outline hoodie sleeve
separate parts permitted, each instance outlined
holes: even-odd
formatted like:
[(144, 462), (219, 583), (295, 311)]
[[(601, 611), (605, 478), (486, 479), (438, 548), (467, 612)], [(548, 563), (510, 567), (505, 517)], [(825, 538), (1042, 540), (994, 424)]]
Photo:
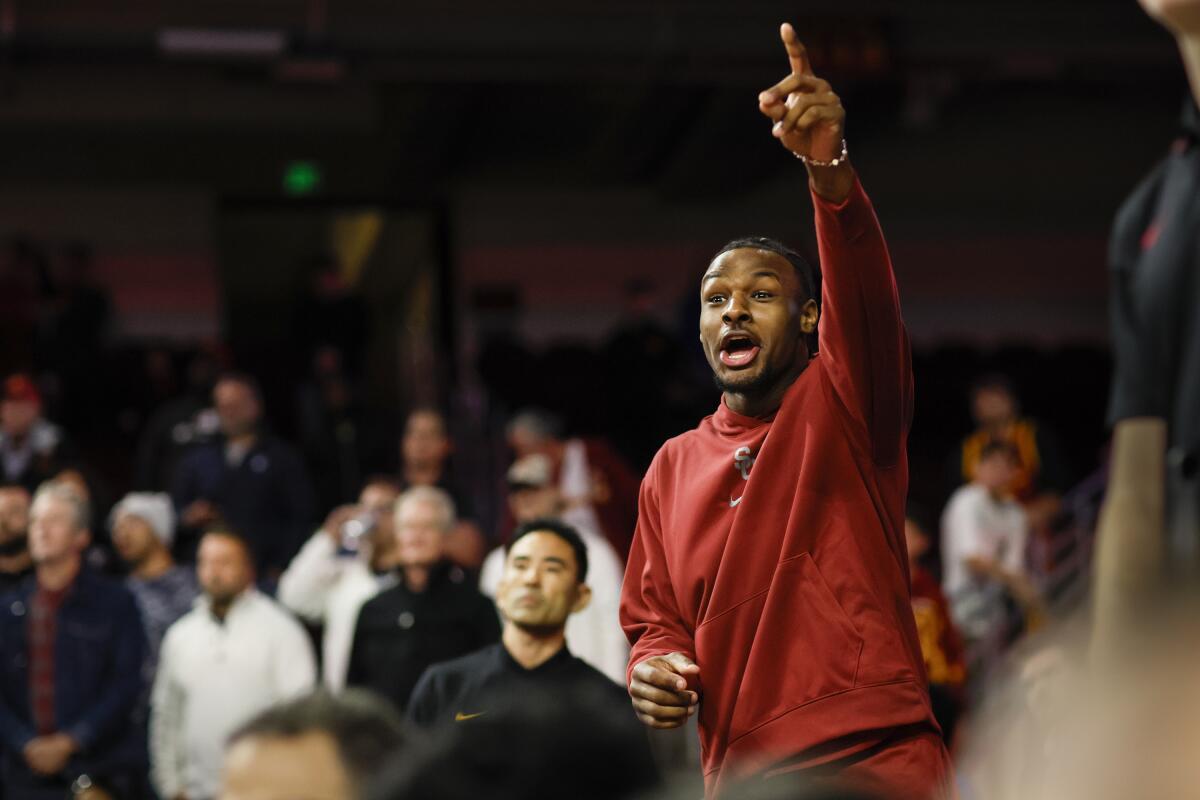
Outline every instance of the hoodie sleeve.
[(652, 466), (641, 486), (638, 519), (627, 563), (620, 604), (620, 621), (631, 647), (626, 673), (627, 684), (633, 666), (651, 657), (680, 652), (695, 661), (694, 638), (678, 609), (663, 543), (659, 509), (654, 485), (655, 465)]
[(839, 396), (854, 417), (864, 424), (875, 463), (883, 468), (897, 464), (911, 418), (913, 385), (909, 340), (901, 317), (898, 292), (889, 252), (871, 202), (856, 177), (850, 196), (836, 205), (814, 194), (815, 222), (822, 274), (822, 306), (819, 330), (819, 347)]

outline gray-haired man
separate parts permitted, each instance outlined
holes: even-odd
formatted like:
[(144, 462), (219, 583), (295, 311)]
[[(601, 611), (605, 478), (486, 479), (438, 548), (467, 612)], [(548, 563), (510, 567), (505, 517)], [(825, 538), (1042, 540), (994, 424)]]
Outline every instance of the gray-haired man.
[(377, 595), (362, 607), (356, 624), (346, 684), (369, 688), (390, 699), (398, 709), (403, 710), (416, 683), (425, 669), (434, 663), (455, 658), (497, 641), (500, 635), (499, 621), (492, 602), (478, 591), (462, 570), (445, 560), (445, 537), (455, 526), (454, 505), (448, 494), (437, 487), (417, 486), (402, 493), (395, 506), (396, 559), (399, 565), (400, 584)]
[(82, 556), (90, 541), (88, 503), (68, 484), (50, 481), (39, 488), (32, 503), (29, 546), (37, 577), (6, 596), (0, 614), (0, 733), (3, 739), (4, 784), (10, 796), (30, 800), (65, 797), (72, 784), (86, 775), (110, 787), (119, 797), (140, 798), (145, 790), (145, 739), (130, 717), (141, 692), (144, 637), (135, 600), (125, 588), (84, 568)]

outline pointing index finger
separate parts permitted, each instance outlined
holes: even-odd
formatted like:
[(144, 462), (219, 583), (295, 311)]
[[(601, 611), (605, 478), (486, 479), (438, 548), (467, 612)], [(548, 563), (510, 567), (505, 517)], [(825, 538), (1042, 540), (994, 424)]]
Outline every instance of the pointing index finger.
[(781, 25), (780, 32), (781, 38), (786, 48), (791, 69), (794, 74), (813, 75), (805, 47), (799, 40), (795, 31), (791, 24), (786, 22)]

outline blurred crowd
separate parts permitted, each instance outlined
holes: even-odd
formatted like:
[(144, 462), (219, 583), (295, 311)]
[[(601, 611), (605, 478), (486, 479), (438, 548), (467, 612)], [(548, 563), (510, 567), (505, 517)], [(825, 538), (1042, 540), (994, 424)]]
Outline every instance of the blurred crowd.
[[(262, 779), (260, 759), (276, 757), (248, 744), (290, 726), (322, 728), (341, 745), (339, 724), (363, 725), (436, 761), (448, 756), (411, 743), (411, 731), (499, 713), (541, 696), (603, 708), (648, 779), (695, 769), (694, 731), (650, 738), (635, 725), (624, 692), (628, 644), (618, 622), (619, 593), (637, 512), (638, 475), (616, 448), (600, 438), (571, 436), (554, 414), (532, 407), (512, 414), (503, 430), (509, 462), (488, 486), (465, 487), (452, 469), (456, 446), (446, 414), (433, 407), (414, 407), (404, 418), (396, 468), (373, 474), (361, 458), (322, 459), (312, 440), (337, 439), (337, 426), (298, 445), (274, 433), (255, 377), (218, 368), (210, 352), (199, 352), (190, 365), (188, 388), (147, 415), (137, 450), (132, 490), (105, 507), (68, 428), (47, 418), (42, 383), (28, 372), (7, 376), (0, 397), (0, 613), (7, 631), (0, 639), (0, 724), (5, 798), (57, 797), (83, 782), (94, 796), (201, 800), (237, 795), (236, 781)], [(908, 527), (913, 602), (939, 718), (952, 745), (960, 716), (979, 703), (984, 678), (1006, 650), (1045, 620), (1038, 543), (1051, 541), (1063, 524), (1062, 497), (1071, 483), (1051, 427), (1022, 415), (1014, 387), (1003, 375), (979, 378), (968, 397), (977, 427), (947, 459), (951, 494), (939, 521), (914, 508)], [(488, 522), (472, 511), (479, 491), (497, 490), (501, 512)], [(313, 759), (336, 758), (327, 740), (312, 741)], [(494, 735), (511, 738), (513, 721), (496, 719)], [(428, 764), (402, 780), (435, 781)], [(341, 502), (349, 476), (358, 476), (353, 502)], [(471, 726), (471, 750), (479, 757), (481, 722)], [(541, 614), (535, 625), (511, 626), (526, 613)], [(243, 755), (252, 766), (244, 774), (231, 767)], [(337, 358), (323, 345), (316, 358)]]
[[(683, 340), (632, 316), (609, 342), (609, 357), (624, 366), (626, 392), (614, 392), (610, 412), (623, 416), (632, 443), (578, 435), (530, 393), (519, 347), (494, 338), (479, 367), (505, 417), (501, 443), (459, 440), (454, 412), (424, 404), (406, 409), (392, 438), (353, 402), (362, 315), (330, 271), (306, 312), (312, 331), (336, 334), (299, 343), (307, 375), (295, 382), (293, 438), (272, 423), (259, 375), (232, 369), (218, 347), (191, 356), (184, 379), (115, 387), (102, 365), (112, 303), (90, 275), (90, 251), (73, 244), (49, 260), (27, 242), (16, 241), (0, 266), (5, 378), (0, 386), (0, 799), (222, 800), (697, 797), (698, 760), (691, 731), (652, 736), (632, 714), (625, 688), (628, 646), (618, 620), (618, 600), (637, 514), (639, 472), (667, 430), (695, 422)], [(1137, 578), (1097, 594), (1129, 601), (1108, 658), (1086, 671), (1088, 636), (1061, 618), (1090, 573), (1090, 541), (1105, 480), (1074, 471), (1053, 423), (1023, 414), (1019, 390), (1005, 374), (980, 375), (964, 399), (974, 424), (946, 460), (946, 500), (933, 510), (910, 504), (906, 528), (912, 604), (936, 713), (949, 749), (960, 757), (960, 791), (967, 797), (1176, 797), (1194, 793), (1195, 599), (1188, 591), (1161, 597), (1144, 591), (1161, 569), (1119, 570), (1153, 548), (1164, 518), (1195, 540), (1195, 405), (1136, 391), (1154, 386), (1152, 342), (1118, 362), (1117, 444), (1107, 518), (1113, 573)], [(130, 475), (107, 474), (104, 460), (77, 444), (106, 414), (126, 409), (137, 437)], [(867, 797), (845, 789), (773, 781), (729, 792), (736, 797)], [(1189, 105), (1188, 136), (1171, 157), (1195, 184), (1199, 128)], [(491, 473), (467, 474), (455, 462), (493, 463), (470, 449), (494, 446), (506, 455)], [(1162, 257), (1153, 240), (1140, 236), (1137, 256)], [(1187, 38), (1200, 76), (1200, 24)], [(1172, 367), (1169, 376), (1193, 387), (1195, 373)], [(572, 382), (573, 373), (543, 368), (550, 381)], [(1194, 264), (1194, 240), (1171, 251)], [(1195, 234), (1190, 217), (1170, 230)], [(1175, 488), (1164, 513), (1163, 483)]]

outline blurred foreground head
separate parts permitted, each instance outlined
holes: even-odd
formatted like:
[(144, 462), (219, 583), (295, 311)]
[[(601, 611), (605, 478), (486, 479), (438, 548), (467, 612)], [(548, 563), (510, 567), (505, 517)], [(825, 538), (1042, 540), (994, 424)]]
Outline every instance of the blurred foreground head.
[(491, 800), (537, 800), (560, 797), (575, 800), (614, 800), (638, 796), (657, 785), (658, 775), (645, 742), (645, 734), (636, 723), (627, 704), (614, 709), (609, 693), (595, 694), (582, 687), (568, 696), (548, 694), (522, 694), (521, 702), (467, 723), (444, 727), (419, 750), (410, 750), (404, 762), (397, 762), (369, 795), (370, 800), (459, 800), (463, 798), (487, 798)]
[(221, 800), (356, 800), (381, 769), (400, 752), (403, 742), (402, 722), (385, 700), (362, 690), (349, 690), (337, 696), (321, 691), (267, 709), (232, 735), (226, 752)]
[(970, 786), (970, 796), (985, 800), (1117, 800), (1121, 798), (1200, 798), (1200, 663), (1200, 593), (1190, 589), (1189, 595), (1155, 599), (1139, 610), (1139, 622), (1122, 633), (1118, 646), (1088, 653), (1087, 622), (1081, 619), (1047, 631), (1019, 645), (1004, 680), (993, 686), (969, 733), (959, 775)]
[[(752, 779), (732, 786), (722, 793), (723, 800), (888, 800), (888, 798), (855, 788), (832, 785), (815, 785), (792, 774), (785, 774), (769, 779)], [(644, 796), (638, 800), (691, 800), (703, 796), (703, 787), (685, 781), (665, 791)]]

